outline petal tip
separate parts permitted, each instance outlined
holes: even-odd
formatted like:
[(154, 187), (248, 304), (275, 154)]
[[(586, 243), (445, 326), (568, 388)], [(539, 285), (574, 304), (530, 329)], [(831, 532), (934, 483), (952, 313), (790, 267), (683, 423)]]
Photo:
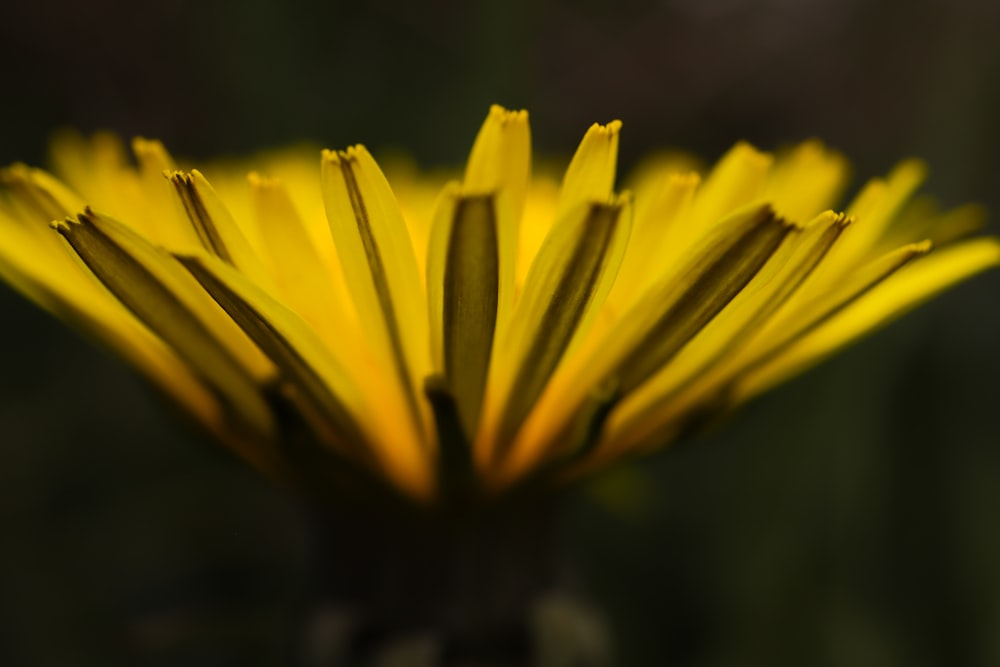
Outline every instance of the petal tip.
[(617, 137), (620, 132), (622, 125), (622, 121), (616, 119), (605, 124), (595, 123), (589, 128), (587, 134), (597, 137), (612, 139)]
[(524, 109), (509, 109), (498, 104), (493, 104), (490, 108), (488, 118), (490, 121), (497, 122), (503, 125), (510, 123), (526, 123), (528, 120), (528, 112)]
[(341, 150), (323, 149), (321, 153), (321, 159), (324, 164), (335, 166), (345, 163), (351, 163), (355, 162), (360, 158), (368, 157), (369, 153), (363, 144), (356, 144)]

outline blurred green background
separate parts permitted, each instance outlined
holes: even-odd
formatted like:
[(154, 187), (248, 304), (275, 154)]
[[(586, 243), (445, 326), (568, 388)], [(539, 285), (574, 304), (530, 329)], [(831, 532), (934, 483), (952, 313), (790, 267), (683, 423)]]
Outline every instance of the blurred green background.
[[(590, 122), (623, 119), (622, 169), (653, 147), (681, 147), (713, 160), (739, 138), (767, 148), (816, 135), (853, 158), (857, 180), (883, 173), (903, 155), (926, 157), (933, 169), (927, 189), (949, 206), (975, 199), (1000, 212), (1000, 4), (991, 1), (725, 0), (598, 3), (513, 0), (341, 3), (239, 1), (149, 3), (41, 0), (0, 5), (1, 161), (44, 163), (48, 133), (61, 125), (159, 137), (176, 153), (195, 157), (244, 152), (304, 139), (337, 147), (362, 140), (376, 151), (404, 148), (425, 165), (460, 165), (490, 102), (530, 109), (535, 147), (551, 155), (569, 154)], [(637, 503), (612, 505), (580, 492), (563, 509), (559, 532), (575, 589), (605, 616), (620, 665), (844, 665), (861, 666), (1000, 665), (1000, 274), (971, 281), (743, 410), (724, 427), (632, 466), (604, 483), (639, 489)], [(288, 659), (316, 567), (314, 527), (292, 494), (265, 482), (215, 447), (192, 436), (126, 367), (0, 285), (0, 665), (275, 665)]]

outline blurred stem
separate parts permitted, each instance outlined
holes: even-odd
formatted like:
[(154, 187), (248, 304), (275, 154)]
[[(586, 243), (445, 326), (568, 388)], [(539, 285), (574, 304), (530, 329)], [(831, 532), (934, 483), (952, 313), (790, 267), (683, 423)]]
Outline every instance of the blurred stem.
[(326, 627), (313, 627), (306, 664), (391, 665), (397, 653), (407, 666), (476, 664), (503, 665), (534, 664), (531, 615), (539, 600), (554, 587), (556, 564), (552, 526), (553, 499), (532, 497), (491, 504), (471, 502), (438, 509), (358, 514), (347, 509), (323, 512), (323, 538), (320, 548), (320, 604), (330, 618), (338, 618)]

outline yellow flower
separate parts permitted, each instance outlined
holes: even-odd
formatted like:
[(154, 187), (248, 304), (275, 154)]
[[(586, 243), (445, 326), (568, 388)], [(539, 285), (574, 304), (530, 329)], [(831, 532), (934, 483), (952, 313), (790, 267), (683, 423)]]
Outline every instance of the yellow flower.
[(614, 191), (620, 122), (590, 127), (561, 180), (532, 175), (528, 114), (493, 107), (476, 139), (463, 175), (444, 185), (400, 162), (385, 175), (364, 147), (322, 152), (318, 171), (313, 154), (298, 149), (259, 157), (260, 175), (235, 162), (210, 164), (204, 171), (180, 171), (159, 142), (137, 139), (132, 144), (136, 167), (113, 136), (63, 136), (54, 143), (54, 174), (16, 164), (2, 172), (6, 189), (0, 202), (0, 275), (32, 300), (117, 351), (242, 457), (279, 478), (338, 486), (375, 476), (419, 499), (434, 499), (460, 469), (481, 489), (496, 491), (533, 475), (561, 481), (669, 442), (698, 419), (749, 399), (948, 286), (1000, 262), (1000, 245), (994, 238), (964, 238), (980, 224), (981, 212), (971, 205), (943, 213), (914, 193), (924, 176), (923, 164), (910, 160), (864, 187), (841, 214), (832, 211), (848, 177), (845, 159), (814, 141), (771, 156), (739, 143), (703, 176), (683, 158), (656, 158), (635, 176), (632, 193)]

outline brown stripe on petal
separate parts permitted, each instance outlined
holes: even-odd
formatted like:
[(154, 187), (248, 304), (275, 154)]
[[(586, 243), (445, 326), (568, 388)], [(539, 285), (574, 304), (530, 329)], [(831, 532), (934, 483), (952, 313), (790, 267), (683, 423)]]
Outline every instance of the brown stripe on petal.
[(205, 290), (277, 367), (281, 377), (293, 387), (292, 400), (301, 411), (302, 415), (324, 440), (340, 445), (349, 453), (361, 459), (370, 459), (371, 448), (366, 445), (366, 438), (350, 412), (332, 392), (289, 341), (255, 308), (231, 289), (197, 258), (177, 257)]
[(628, 394), (666, 364), (748, 284), (783, 242), (793, 227), (777, 216), (769, 206), (763, 206), (753, 213), (754, 218), (743, 233), (734, 240), (725, 240), (720, 248), (714, 249), (706, 259), (707, 265), (701, 269), (690, 285), (666, 310), (618, 366), (615, 372), (621, 391)]
[[(120, 302), (167, 344), (186, 362), (194, 373), (205, 379), (233, 415), (258, 434), (269, 435), (272, 428), (270, 409), (264, 401), (252, 376), (183, 301), (181, 297), (160, 281), (156, 274), (104, 231), (98, 223), (98, 216), (89, 210), (54, 226), (91, 271)], [(166, 255), (165, 261), (174, 261)]]
[(567, 349), (596, 291), (621, 219), (621, 205), (591, 204), (581, 225), (576, 244), (570, 254), (526, 354), (519, 361), (519, 367), (498, 429), (496, 455), (497, 459), (505, 454), (518, 430), (534, 405)]
[[(652, 400), (639, 412), (628, 419), (638, 421), (653, 415), (662, 415), (669, 411), (685, 393), (698, 386), (722, 365), (732, 361), (739, 350), (745, 347), (778, 310), (792, 297), (821, 263), (851, 220), (843, 215), (839, 215), (827, 224), (796, 261), (787, 263), (772, 279), (776, 285), (771, 293), (749, 313), (737, 318), (738, 322), (715, 320), (709, 327), (717, 325), (730, 329), (730, 335), (697, 366), (688, 366), (684, 371), (684, 377), (676, 377), (677, 384)], [(671, 427), (676, 427), (675, 421), (670, 421)]]
[(820, 237), (791, 272), (791, 276), (785, 280), (758, 315), (754, 322), (756, 324), (773, 314), (779, 308), (798, 290), (813, 273), (827, 255), (852, 220), (844, 214), (838, 214), (834, 220), (827, 226)]
[[(792, 345), (804, 338), (863, 297), (880, 284), (912, 261), (926, 255), (931, 249), (931, 243), (926, 241), (905, 246), (872, 263), (869, 268), (872, 275), (864, 277), (860, 284), (842, 292), (821, 308), (813, 308), (811, 312), (802, 312), (800, 317), (795, 318), (800, 324), (771, 343), (765, 350), (740, 370), (739, 374), (730, 384), (735, 385), (742, 378), (773, 360)], [(864, 273), (864, 267), (857, 272)]]
[(782, 281), (775, 290), (743, 324), (717, 353), (711, 362), (701, 369), (703, 373), (713, 361), (720, 361), (747, 342), (798, 290), (814, 272), (850, 223), (852, 219), (841, 213), (828, 224), (818, 238), (808, 249), (801, 258), (775, 279)]
[(423, 419), (414, 391), (407, 364), (401, 331), (393, 305), (386, 269), (382, 255), (373, 231), (363, 196), (354, 171), (355, 157), (348, 152), (342, 151), (337, 154), (339, 164), (364, 250), (381, 312), (385, 321), (395, 369), (400, 383), (404, 388), (408, 407), (416, 424), (423, 424)]
[(478, 423), (488, 371), (496, 323), (499, 287), (499, 251), (493, 195), (462, 197), (457, 201), (447, 250), (444, 279), (443, 326), (443, 347), (444, 369), (450, 391), (455, 398), (465, 433), (472, 438)]
[(229, 264), (234, 262), (224, 242), (195, 186), (192, 175), (178, 171), (168, 175), (169, 180), (178, 195), (185, 212), (204, 247), (213, 254)]

